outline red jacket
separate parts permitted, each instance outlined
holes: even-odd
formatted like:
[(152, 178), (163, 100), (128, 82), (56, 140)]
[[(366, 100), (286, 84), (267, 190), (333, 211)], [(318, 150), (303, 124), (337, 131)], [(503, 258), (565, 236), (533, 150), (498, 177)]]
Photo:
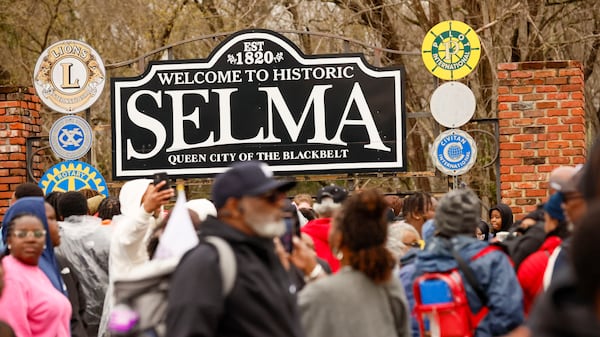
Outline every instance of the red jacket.
[(551, 236), (547, 238), (539, 249), (524, 260), (519, 267), (517, 274), (518, 279), (524, 294), (524, 307), (525, 313), (527, 316), (535, 299), (542, 289), (542, 287), (544, 272), (548, 263), (548, 260), (555, 248), (559, 246), (562, 240), (557, 236)]
[(321, 218), (308, 221), (301, 229), (302, 232), (308, 234), (313, 240), (317, 256), (327, 261), (333, 273), (337, 272), (340, 266), (339, 262), (333, 255), (329, 246), (328, 239), (331, 221), (331, 218)]

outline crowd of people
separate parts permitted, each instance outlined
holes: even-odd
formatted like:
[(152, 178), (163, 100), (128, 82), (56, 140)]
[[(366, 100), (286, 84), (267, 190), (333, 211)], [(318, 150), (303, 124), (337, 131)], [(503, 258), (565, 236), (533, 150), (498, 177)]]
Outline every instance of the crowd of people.
[[(136, 179), (123, 184), (118, 197), (105, 197), (92, 190), (44, 193), (35, 183), (19, 184), (2, 222), (0, 285), (0, 336), (37, 337), (154, 336), (167, 337), (218, 336), (299, 336), (314, 337), (355, 336), (459, 336), (523, 336), (600, 336), (600, 272), (594, 263), (600, 255), (600, 228), (595, 222), (600, 210), (600, 142), (592, 148), (588, 162), (582, 167), (559, 167), (549, 175), (549, 197), (536, 210), (517, 220), (509, 206), (501, 203), (484, 210), (477, 195), (465, 186), (437, 197), (425, 192), (415, 192), (403, 198), (370, 189), (351, 191), (336, 185), (323, 186), (314, 198), (309, 194), (287, 195), (296, 182), (275, 179), (267, 164), (257, 162), (236, 163), (214, 179), (210, 199), (188, 200), (185, 220), (164, 208), (175, 199), (175, 191), (163, 181), (155, 185), (151, 179)], [(123, 280), (139, 280), (140, 275), (157, 275), (159, 269), (166, 277), (150, 292), (161, 295), (150, 302), (123, 302), (116, 290)], [(157, 251), (166, 230), (185, 224), (192, 226), (198, 242), (185, 253), (163, 258)], [(148, 310), (158, 317), (146, 318)]]

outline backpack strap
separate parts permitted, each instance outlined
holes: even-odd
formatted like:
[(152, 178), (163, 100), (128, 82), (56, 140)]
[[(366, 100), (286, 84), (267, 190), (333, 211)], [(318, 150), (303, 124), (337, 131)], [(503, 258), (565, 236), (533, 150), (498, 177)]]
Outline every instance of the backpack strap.
[[(459, 270), (463, 272), (466, 280), (475, 292), (481, 301), (483, 306), (487, 306), (488, 298), (484, 291), (481, 289), (480, 285), (475, 276), (472, 270), (460, 255), (453, 246), (452, 251), (453, 256), (457, 262)], [(470, 260), (473, 261), (473, 259)]]
[[(459, 268), (463, 273), (466, 279), (482, 302), (482, 307), (479, 312), (478, 312), (472, 316), (472, 326), (476, 328), (489, 312), (487, 304), (489, 300), (487, 296), (480, 286), (474, 275), (472, 270), (453, 247), (452, 249), (452, 253), (457, 263)], [(473, 261), (495, 251), (504, 252), (500, 247), (494, 245), (490, 245), (481, 250), (469, 260)]]
[(488, 245), (488, 246), (481, 250), (470, 259), (470, 261), (473, 261), (486, 255), (494, 251), (498, 251), (504, 253), (503, 249), (502, 248), (495, 245)]
[(228, 242), (221, 238), (216, 236), (206, 236), (204, 240), (215, 247), (219, 256), (219, 264), (223, 285), (223, 296), (226, 297), (231, 293), (237, 276), (237, 265), (234, 253)]

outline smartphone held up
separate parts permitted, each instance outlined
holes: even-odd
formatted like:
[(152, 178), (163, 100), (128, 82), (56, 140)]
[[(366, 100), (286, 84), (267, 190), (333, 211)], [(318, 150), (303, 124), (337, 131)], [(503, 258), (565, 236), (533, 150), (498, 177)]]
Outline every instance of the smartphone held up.
[(165, 172), (161, 172), (153, 174), (153, 178), (152, 176), (154, 186), (157, 186), (160, 182), (164, 181), (166, 182), (160, 189), (160, 191), (162, 191), (170, 188), (170, 181), (167, 173)]
[(293, 249), (293, 236), (300, 237), (300, 225), (299, 218), (297, 212), (296, 206), (290, 201), (286, 199), (285, 204), (282, 210), (283, 214), (283, 219), (286, 226), (286, 230), (284, 234), (280, 236), (280, 240), (285, 250), (289, 253), (291, 253)]

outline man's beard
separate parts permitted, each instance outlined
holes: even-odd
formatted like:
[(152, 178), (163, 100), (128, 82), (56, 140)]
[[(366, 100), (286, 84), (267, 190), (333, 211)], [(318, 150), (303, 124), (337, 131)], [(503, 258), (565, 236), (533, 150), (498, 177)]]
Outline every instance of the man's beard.
[(284, 234), (286, 229), (285, 223), (283, 219), (279, 218), (279, 221), (277, 215), (273, 214), (261, 214), (254, 211), (248, 212), (246, 209), (244, 212), (244, 220), (253, 230), (259, 237), (268, 238), (272, 238), (280, 236)]

